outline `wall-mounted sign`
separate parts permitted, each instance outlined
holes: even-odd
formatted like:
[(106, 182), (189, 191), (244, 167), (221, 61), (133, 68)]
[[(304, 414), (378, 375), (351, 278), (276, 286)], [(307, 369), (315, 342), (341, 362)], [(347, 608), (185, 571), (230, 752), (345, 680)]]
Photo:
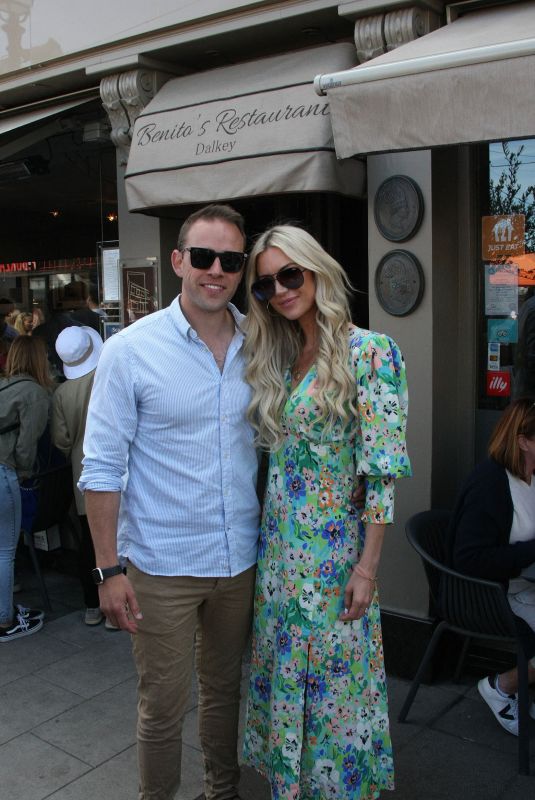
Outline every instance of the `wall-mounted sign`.
[(422, 194), (418, 185), (410, 177), (402, 175), (397, 175), (387, 178), (379, 187), (374, 198), (374, 215), (376, 224), (382, 236), (390, 241), (397, 242), (405, 241), (415, 235), (422, 221), (424, 207)]
[(28, 272), (36, 271), (37, 267), (37, 262), (33, 261), (24, 261), (22, 262), (0, 263), (0, 273), (5, 273)]
[(424, 275), (420, 264), (413, 254), (404, 250), (395, 250), (386, 254), (381, 260), (377, 268), (375, 276), (375, 287), (378, 300), (382, 307), (390, 314), (398, 316), (404, 316), (414, 311), (419, 304), (423, 295), (424, 287)]
[(494, 215), (482, 217), (482, 259), (487, 261), (500, 260), (509, 256), (523, 254), (525, 250), (525, 214), (511, 214), (509, 215)]
[(497, 342), (491, 341), (488, 342), (487, 365), (487, 370), (496, 372), (500, 370), (500, 344)]
[(103, 339), (105, 340), (109, 338), (116, 333), (120, 331), (123, 327), (122, 323), (116, 322), (105, 321), (102, 323), (103, 335)]
[(34, 272), (40, 273), (45, 272), (71, 272), (96, 267), (96, 259), (92, 256), (63, 259), (50, 259), (35, 261), (27, 261), (0, 263), (0, 273), (8, 273), (12, 274)]
[(515, 319), (518, 314), (518, 269), (513, 262), (485, 264), (485, 314), (489, 316), (507, 316)]
[(499, 396), (506, 397), (511, 394), (511, 377), (508, 371), (502, 370), (504, 371), (487, 371), (486, 378), (486, 394), (489, 396)]
[(487, 322), (487, 340), (490, 342), (497, 342), (504, 345), (518, 342), (518, 320), (511, 318), (500, 318), (498, 319), (489, 319)]
[(119, 248), (106, 248), (102, 247), (102, 279), (103, 295), (102, 299), (104, 303), (115, 303), (119, 301), (120, 297), (120, 265), (119, 261), (120, 255)]
[(122, 263), (122, 296), (123, 318), (125, 326), (157, 310), (158, 304), (156, 274), (156, 258), (149, 267), (143, 259), (132, 259)]

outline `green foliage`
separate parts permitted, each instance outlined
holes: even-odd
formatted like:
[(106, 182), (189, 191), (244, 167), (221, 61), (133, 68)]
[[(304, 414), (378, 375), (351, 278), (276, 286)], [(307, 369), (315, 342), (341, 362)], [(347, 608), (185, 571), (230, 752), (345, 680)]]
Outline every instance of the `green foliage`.
[(489, 205), (490, 215), (525, 214), (525, 243), (527, 252), (535, 252), (535, 186), (531, 185), (523, 189), (518, 179), (519, 170), (522, 164), (521, 156), (525, 145), (520, 146), (515, 152), (508, 142), (503, 142), (502, 146), (507, 165), (497, 180), (491, 178), (489, 182)]

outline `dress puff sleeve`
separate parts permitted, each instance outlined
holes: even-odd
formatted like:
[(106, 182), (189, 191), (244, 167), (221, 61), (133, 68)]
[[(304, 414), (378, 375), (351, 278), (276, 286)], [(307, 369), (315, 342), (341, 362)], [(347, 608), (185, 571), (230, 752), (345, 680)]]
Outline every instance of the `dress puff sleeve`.
[(412, 475), (411, 468), (406, 446), (406, 428), (408, 405), (408, 393), (404, 360), (398, 345), (389, 336), (356, 328), (351, 335), (350, 346), (357, 385), (357, 407), (359, 429), (356, 439), (356, 474), (365, 476), (366, 498), (362, 519), (366, 522), (384, 524), (393, 522), (395, 479)]

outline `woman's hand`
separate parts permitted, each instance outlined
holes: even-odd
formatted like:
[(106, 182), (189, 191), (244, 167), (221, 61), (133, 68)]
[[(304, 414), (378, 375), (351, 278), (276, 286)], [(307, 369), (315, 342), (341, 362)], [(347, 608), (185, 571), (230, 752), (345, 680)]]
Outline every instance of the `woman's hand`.
[(344, 594), (344, 610), (339, 619), (343, 621), (357, 620), (363, 616), (369, 607), (372, 600), (375, 587), (376, 578), (382, 547), (385, 529), (385, 524), (365, 523), (365, 541), (364, 548), (358, 563), (354, 565), (352, 573), (347, 583)]
[(339, 618), (343, 621), (347, 621), (360, 619), (366, 612), (371, 602), (375, 586), (375, 580), (370, 580), (364, 577), (353, 570), (344, 592), (344, 611)]
[(363, 510), (365, 506), (366, 492), (364, 481), (359, 481), (353, 490), (350, 498), (351, 502), (359, 511)]

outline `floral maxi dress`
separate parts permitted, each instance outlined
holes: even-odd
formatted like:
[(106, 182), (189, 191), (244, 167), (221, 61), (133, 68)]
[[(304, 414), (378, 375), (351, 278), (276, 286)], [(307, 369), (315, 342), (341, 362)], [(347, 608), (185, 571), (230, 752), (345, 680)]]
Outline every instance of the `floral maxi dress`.
[[(314, 399), (315, 366), (292, 392), (288, 379), (289, 394), (282, 416), (284, 443), (271, 454), (260, 538), (251, 669), (243, 759), (270, 780), (273, 800), (372, 800), (384, 789), (393, 789), (393, 764), (377, 590), (366, 615), (358, 621), (340, 622), (345, 586), (364, 546), (364, 522), (392, 522), (394, 478), (411, 474), (405, 443), (407, 392), (404, 362), (397, 345), (389, 337), (350, 326), (350, 354), (357, 387), (357, 415), (336, 423), (324, 441)], [(365, 476), (366, 500), (362, 521), (350, 498), (360, 475)]]

